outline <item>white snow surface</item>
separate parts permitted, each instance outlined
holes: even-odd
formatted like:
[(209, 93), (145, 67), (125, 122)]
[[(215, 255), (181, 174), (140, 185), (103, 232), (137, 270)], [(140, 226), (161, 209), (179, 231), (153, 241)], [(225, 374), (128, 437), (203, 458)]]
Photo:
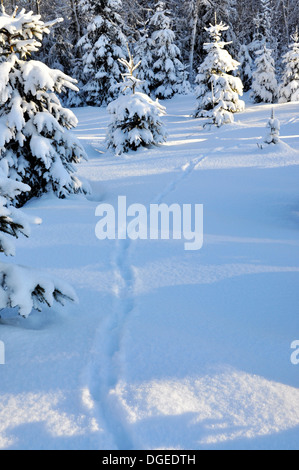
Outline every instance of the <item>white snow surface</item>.
[[(299, 449), (299, 367), (291, 364), (291, 343), (299, 338), (298, 295), (299, 269), (299, 103), (274, 105), (275, 115), (281, 124), (280, 143), (260, 150), (257, 144), (262, 142), (273, 105), (248, 105), (245, 112), (237, 115), (235, 123), (221, 128), (201, 129), (202, 120), (190, 118), (195, 108), (195, 98), (183, 96), (166, 102), (167, 116), (163, 117), (169, 135), (167, 144), (118, 157), (105, 150), (104, 143), (109, 117), (106, 109), (82, 108), (75, 111), (79, 124), (75, 132), (89, 155), (89, 161), (80, 165), (79, 176), (90, 181), (94, 194), (87, 199), (82, 196), (61, 200), (48, 196), (27, 204), (25, 214), (43, 217), (43, 226), (32, 229), (31, 238), (18, 240), (16, 263), (43, 269), (76, 287), (80, 303), (62, 308), (44, 309), (42, 313), (34, 313), (26, 320), (12, 313), (0, 321), (0, 340), (5, 343), (6, 365), (0, 365), (0, 449)], [(100, 241), (95, 237), (95, 210), (100, 201), (117, 206), (117, 196), (127, 196), (128, 204), (141, 203), (147, 207), (154, 202), (204, 205), (204, 247), (199, 252), (184, 252), (184, 240)]]

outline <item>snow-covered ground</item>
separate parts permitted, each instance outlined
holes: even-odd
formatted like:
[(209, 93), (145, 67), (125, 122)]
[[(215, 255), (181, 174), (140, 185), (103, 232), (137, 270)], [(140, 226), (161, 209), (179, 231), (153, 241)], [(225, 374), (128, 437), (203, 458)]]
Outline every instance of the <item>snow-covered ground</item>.
[[(189, 117), (196, 104), (192, 96), (176, 98), (166, 103), (168, 116), (164, 118), (169, 134), (168, 143), (159, 148), (117, 157), (105, 152), (103, 142), (108, 120), (107, 112), (102, 109), (80, 109), (75, 112), (80, 120), (76, 133), (88, 152), (89, 161), (80, 167), (79, 175), (91, 181), (93, 194), (90, 198), (76, 197), (66, 201), (45, 197), (26, 206), (27, 213), (43, 218), (43, 226), (34, 228), (31, 238), (18, 241), (16, 263), (43, 268), (69, 282), (76, 288), (80, 303), (60, 310), (44, 310), (42, 314), (35, 313), (26, 320), (14, 317), (2, 319), (0, 325), (0, 339), (6, 346), (6, 366), (0, 365), (0, 449), (178, 449), (299, 448), (299, 367), (291, 364), (291, 342), (299, 338), (299, 129), (298, 104), (275, 105), (276, 116), (281, 122), (282, 144), (260, 150), (257, 145), (267, 133), (265, 126), (270, 116), (272, 105), (248, 105), (245, 113), (236, 116), (235, 124), (209, 130), (200, 128), (201, 121)], [(184, 252), (184, 241), (98, 241), (95, 235), (95, 208), (103, 201), (117, 206), (117, 196), (127, 196), (128, 204), (141, 203), (148, 207), (152, 202), (204, 204), (204, 246), (201, 251)]]

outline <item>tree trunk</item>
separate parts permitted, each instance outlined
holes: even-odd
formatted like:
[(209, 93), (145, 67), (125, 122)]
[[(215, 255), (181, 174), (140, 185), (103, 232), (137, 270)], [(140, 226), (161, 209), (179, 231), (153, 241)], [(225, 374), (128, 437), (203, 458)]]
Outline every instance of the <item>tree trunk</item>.
[(193, 6), (192, 19), (191, 26), (192, 30), (191, 35), (190, 54), (189, 59), (189, 64), (190, 82), (193, 83), (194, 81), (194, 56), (196, 41), (197, 30), (198, 24), (199, 4), (200, 0), (193, 0)]
[(290, 11), (289, 4), (289, 0), (282, 0), (282, 4), (283, 18), (285, 26), (286, 35), (287, 39), (287, 43), (289, 46), (290, 41), (289, 26), (289, 9)]
[(78, 10), (78, 0), (70, 0), (72, 12), (74, 20), (75, 27), (76, 33), (76, 42), (78, 42), (80, 40), (81, 36), (81, 31), (79, 19)]

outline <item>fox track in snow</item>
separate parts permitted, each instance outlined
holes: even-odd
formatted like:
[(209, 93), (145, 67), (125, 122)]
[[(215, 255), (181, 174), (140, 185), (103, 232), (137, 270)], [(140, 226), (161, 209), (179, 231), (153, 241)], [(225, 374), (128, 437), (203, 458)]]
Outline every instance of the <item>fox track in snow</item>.
[[(118, 412), (112, 393), (118, 383), (122, 367), (121, 348), (121, 343), (128, 318), (135, 308), (134, 286), (135, 284), (134, 271), (130, 261), (131, 253), (133, 246), (133, 241), (128, 238), (124, 240), (117, 240), (115, 255), (112, 261), (115, 279), (113, 291), (115, 297), (113, 311), (113, 315), (109, 315), (100, 326), (95, 336), (94, 346), (91, 360), (86, 369), (85, 378), (85, 393), (87, 387), (90, 398), (93, 402), (94, 407), (98, 409), (97, 418), (103, 420), (118, 450), (134, 450), (134, 444), (124, 421)], [(201, 156), (193, 159), (176, 170), (178, 174), (166, 187), (163, 191), (154, 197), (151, 204), (160, 204), (170, 194), (199, 167), (207, 157)]]

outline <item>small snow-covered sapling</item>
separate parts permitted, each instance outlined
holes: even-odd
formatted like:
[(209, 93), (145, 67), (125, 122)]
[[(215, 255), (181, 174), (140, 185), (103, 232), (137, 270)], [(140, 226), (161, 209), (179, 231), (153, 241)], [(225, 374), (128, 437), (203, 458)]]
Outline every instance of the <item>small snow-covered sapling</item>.
[(267, 128), (269, 128), (269, 131), (266, 136), (264, 142), (267, 144), (278, 144), (280, 141), (280, 121), (275, 117), (275, 113), (273, 108), (272, 113), (267, 125)]
[(106, 139), (107, 147), (113, 149), (116, 155), (120, 155), (131, 150), (135, 151), (140, 147), (146, 147), (163, 143), (166, 139), (166, 131), (160, 117), (165, 114), (165, 108), (159, 104), (158, 100), (154, 101), (147, 95), (136, 90), (142, 82), (134, 75), (141, 62), (135, 65), (133, 56), (129, 50), (129, 60), (121, 59), (118, 61), (127, 68), (127, 73), (123, 74), (123, 95), (108, 105), (108, 112), (113, 116), (109, 125)]

